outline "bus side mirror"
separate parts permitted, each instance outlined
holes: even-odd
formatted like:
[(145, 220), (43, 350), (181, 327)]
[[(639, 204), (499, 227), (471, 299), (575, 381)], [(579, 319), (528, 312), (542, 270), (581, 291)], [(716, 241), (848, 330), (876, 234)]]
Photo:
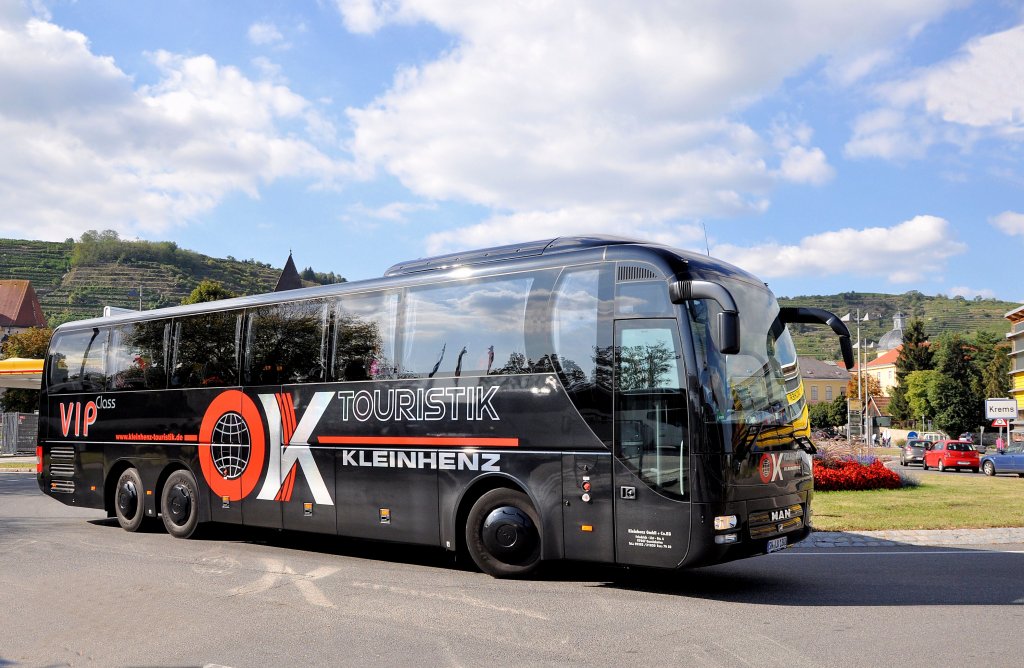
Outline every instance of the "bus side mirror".
[(690, 300), (703, 299), (710, 299), (716, 301), (723, 310), (718, 315), (718, 326), (720, 337), (718, 348), (722, 354), (737, 354), (740, 350), (740, 330), (738, 310), (734, 299), (729, 291), (722, 285), (707, 281), (695, 280), (673, 281), (669, 286), (670, 299), (676, 305)]
[(732, 312), (727, 312), (723, 311), (718, 314), (718, 319), (720, 338), (718, 343), (719, 351), (723, 354), (735, 354), (739, 353), (741, 344), (738, 313)]
[(822, 309), (807, 307), (781, 307), (779, 313), (779, 319), (784, 323), (824, 324), (830, 327), (839, 338), (840, 346), (844, 363), (847, 369), (852, 369), (854, 365), (854, 360), (849, 330), (843, 321), (833, 313)]

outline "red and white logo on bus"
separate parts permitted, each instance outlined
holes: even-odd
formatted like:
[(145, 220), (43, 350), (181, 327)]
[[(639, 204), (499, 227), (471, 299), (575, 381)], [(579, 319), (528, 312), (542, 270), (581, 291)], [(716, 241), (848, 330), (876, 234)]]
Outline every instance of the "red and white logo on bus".
[(239, 501), (247, 496), (255, 489), (263, 470), (266, 457), (266, 436), (261, 415), (255, 403), (240, 390), (227, 390), (216, 397), (207, 409), (201, 424), (199, 438), (199, 457), (203, 475), (213, 492), (218, 496), (234, 501)]
[(257, 396), (267, 418), (266, 428), (260, 410), (255, 401), (239, 390), (226, 390), (215, 398), (208, 408), (201, 423), (199, 438), (200, 463), (204, 478), (217, 496), (233, 501), (244, 499), (255, 490), (266, 466), (266, 477), (257, 499), (287, 502), (291, 500), (297, 476), (300, 470), (317, 504), (333, 506), (333, 500), (310, 450), (309, 438), (333, 397), (331, 392), (315, 392), (301, 418), (297, 417), (291, 394), (261, 394)]
[(781, 463), (782, 457), (782, 453), (776, 454), (763, 453), (759, 461), (758, 468), (761, 481), (766, 484), (773, 481), (783, 479), (783, 471)]

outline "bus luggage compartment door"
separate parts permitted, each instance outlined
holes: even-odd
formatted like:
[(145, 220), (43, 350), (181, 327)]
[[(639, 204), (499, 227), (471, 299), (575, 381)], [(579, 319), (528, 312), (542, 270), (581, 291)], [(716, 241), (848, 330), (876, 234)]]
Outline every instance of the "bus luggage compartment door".
[(562, 466), (563, 494), (563, 524), (564, 558), (569, 559), (595, 561), (610, 563), (614, 561), (613, 493), (610, 455), (590, 454), (564, 454)]

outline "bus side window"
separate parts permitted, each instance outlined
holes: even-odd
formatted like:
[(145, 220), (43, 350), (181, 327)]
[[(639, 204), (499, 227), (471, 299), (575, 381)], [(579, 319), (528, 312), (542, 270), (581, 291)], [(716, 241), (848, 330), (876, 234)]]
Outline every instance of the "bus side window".
[(245, 374), (246, 383), (257, 385), (320, 382), (326, 380), (324, 354), (324, 339), (326, 332), (326, 306), (323, 300), (309, 300), (301, 302), (292, 302), (257, 308), (250, 311), (248, 320)]
[(159, 320), (127, 324), (112, 328), (110, 336), (110, 347), (107, 364), (108, 375), (106, 391), (118, 391), (138, 389), (164, 389), (166, 385), (165, 354), (165, 340), (168, 321)]
[(422, 378), (521, 374), (530, 373), (537, 360), (530, 360), (526, 353), (526, 310), (535, 276), (524, 274), (485, 278), (410, 289), (405, 303), (400, 370), (403, 377)]
[(93, 328), (89, 330), (58, 334), (50, 349), (49, 376), (47, 380), (47, 391), (52, 394), (61, 393), (91, 391), (103, 391), (105, 383), (105, 360), (108, 329)]
[(169, 386), (173, 388), (206, 387), (217, 387), (238, 385), (238, 339), (241, 313), (237, 311), (204, 313), (176, 319), (174, 323), (174, 348), (172, 370)]
[(356, 381), (393, 378), (395, 374), (395, 331), (398, 295), (394, 292), (344, 296), (335, 308), (335, 322), (333, 348), (334, 352), (334, 378), (343, 381)]

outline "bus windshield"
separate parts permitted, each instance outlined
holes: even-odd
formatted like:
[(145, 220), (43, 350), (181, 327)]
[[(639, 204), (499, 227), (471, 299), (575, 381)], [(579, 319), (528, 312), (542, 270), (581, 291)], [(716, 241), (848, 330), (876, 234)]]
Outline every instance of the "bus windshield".
[(718, 339), (716, 329), (718, 304), (712, 301), (692, 301), (689, 310), (695, 345), (705, 362), (707, 401), (713, 408), (713, 421), (720, 424), (737, 425), (739, 429), (732, 430), (734, 445), (741, 443), (763, 447), (781, 444), (780, 435), (791, 444), (793, 435), (806, 427), (805, 409), (796, 351), (788, 329), (778, 316), (779, 308), (774, 296), (765, 288), (734, 280), (724, 280), (741, 313), (741, 348), (735, 355), (720, 355), (715, 343)]

